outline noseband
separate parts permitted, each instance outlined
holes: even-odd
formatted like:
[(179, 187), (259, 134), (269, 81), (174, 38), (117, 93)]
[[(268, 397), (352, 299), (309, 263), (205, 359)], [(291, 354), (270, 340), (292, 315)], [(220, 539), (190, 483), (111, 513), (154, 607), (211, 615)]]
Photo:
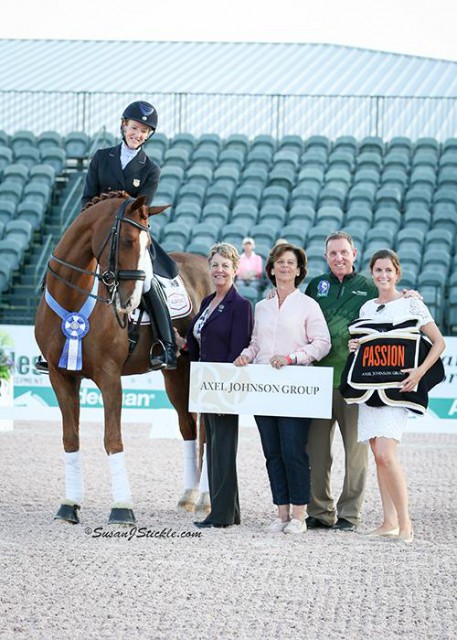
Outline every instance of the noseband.
[(110, 243), (109, 263), (107, 269), (101, 273), (84, 269), (66, 261), (60, 259), (51, 254), (51, 260), (56, 262), (73, 270), (86, 275), (90, 275), (102, 282), (106, 287), (109, 294), (108, 298), (102, 297), (87, 290), (81, 288), (61, 276), (48, 264), (48, 270), (55, 278), (63, 282), (68, 286), (84, 294), (108, 305), (113, 304), (117, 290), (121, 281), (130, 280), (137, 280), (144, 281), (146, 276), (144, 270), (122, 270), (118, 268), (119, 260), (119, 235), (121, 223), (127, 223), (143, 231), (149, 232), (149, 227), (124, 217), (127, 206), (135, 199), (129, 198), (122, 203), (117, 212), (114, 224), (103, 243), (101, 248), (96, 257), (97, 263), (99, 263), (100, 257), (108, 243)]

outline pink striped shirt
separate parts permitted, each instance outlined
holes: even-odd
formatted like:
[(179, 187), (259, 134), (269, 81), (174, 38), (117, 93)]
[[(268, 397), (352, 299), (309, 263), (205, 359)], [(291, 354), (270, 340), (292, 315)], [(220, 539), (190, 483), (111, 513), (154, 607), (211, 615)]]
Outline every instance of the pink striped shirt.
[(330, 336), (325, 319), (320, 307), (316, 301), (296, 289), (293, 293), (289, 294), (280, 308), (277, 296), (258, 302), (255, 308), (255, 323), (250, 345), (242, 351), (241, 355), (245, 355), (253, 362), (257, 364), (268, 364), (273, 355), (295, 355), (297, 359), (297, 364), (304, 365), (320, 360), (330, 351), (331, 345)]

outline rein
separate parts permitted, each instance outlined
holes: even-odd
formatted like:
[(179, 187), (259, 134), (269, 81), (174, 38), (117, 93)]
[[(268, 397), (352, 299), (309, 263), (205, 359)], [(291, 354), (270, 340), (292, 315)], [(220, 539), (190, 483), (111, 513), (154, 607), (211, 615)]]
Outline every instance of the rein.
[[(51, 258), (48, 264), (48, 271), (56, 278), (71, 288), (108, 305), (113, 304), (119, 284), (124, 280), (145, 280), (146, 275), (143, 270), (121, 270), (118, 268), (119, 256), (119, 235), (121, 223), (127, 223), (141, 230), (149, 232), (149, 227), (124, 217), (127, 206), (135, 200), (132, 198), (128, 198), (122, 203), (117, 212), (114, 224), (103, 243), (98, 255), (94, 256), (99, 264), (100, 257), (108, 243), (111, 241), (110, 246), (109, 264), (107, 269), (100, 274), (98, 270), (94, 271), (88, 270), (61, 259), (51, 254)], [(108, 291), (110, 297), (104, 297), (82, 288), (59, 275), (51, 266), (51, 260), (80, 273), (86, 275), (90, 275), (104, 284)], [(117, 312), (116, 317), (119, 323), (121, 323)]]

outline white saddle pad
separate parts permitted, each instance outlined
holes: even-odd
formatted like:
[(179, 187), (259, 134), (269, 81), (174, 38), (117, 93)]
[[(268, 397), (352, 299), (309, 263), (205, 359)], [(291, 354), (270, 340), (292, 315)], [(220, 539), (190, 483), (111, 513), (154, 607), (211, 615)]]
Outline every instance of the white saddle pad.
[[(156, 276), (161, 285), (167, 300), (167, 305), (172, 319), (177, 319), (189, 315), (192, 310), (192, 303), (182, 280), (179, 274), (176, 278), (170, 279)], [(137, 321), (139, 316), (139, 309), (135, 309), (130, 316), (131, 321)], [(142, 318), (141, 324), (150, 324), (149, 315), (144, 311)]]

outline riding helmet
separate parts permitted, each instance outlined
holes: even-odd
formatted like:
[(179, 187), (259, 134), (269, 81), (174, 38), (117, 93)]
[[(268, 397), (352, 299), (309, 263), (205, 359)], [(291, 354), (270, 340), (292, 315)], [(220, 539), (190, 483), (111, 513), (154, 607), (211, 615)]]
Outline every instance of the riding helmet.
[(158, 119), (157, 111), (151, 104), (145, 101), (135, 101), (126, 107), (122, 115), (122, 119), (128, 119), (136, 121), (149, 126), (153, 132), (156, 130)]

